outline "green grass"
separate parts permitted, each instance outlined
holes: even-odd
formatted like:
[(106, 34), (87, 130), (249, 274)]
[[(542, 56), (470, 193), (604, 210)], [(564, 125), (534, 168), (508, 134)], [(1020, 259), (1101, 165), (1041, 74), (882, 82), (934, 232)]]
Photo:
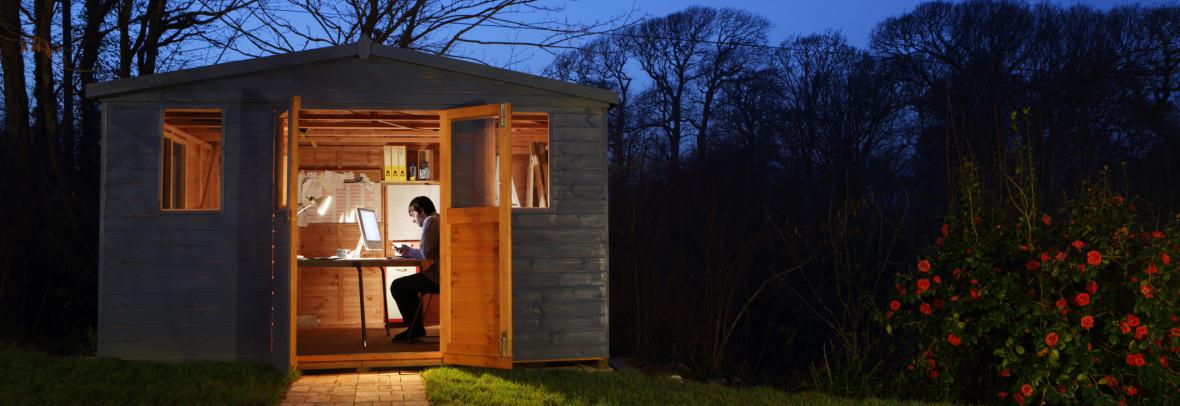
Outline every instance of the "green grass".
[(562, 405), (617, 404), (726, 404), (746, 406), (759, 405), (918, 405), (922, 403), (872, 399), (847, 399), (811, 392), (803, 393), (789, 393), (766, 387), (750, 387), (736, 388), (712, 384), (679, 382), (667, 377), (652, 378), (636, 372), (588, 372), (565, 370), (518, 369), (509, 371), (446, 367), (437, 367), (422, 372), (431, 404), (492, 405), (537, 405), (541, 404)]
[(261, 404), (277, 404), (282, 398), (292, 378), (284, 376), (268, 367), (236, 363), (208, 362), (178, 364), (54, 356), (24, 349), (8, 344), (0, 343), (0, 403), (17, 405), (36, 404)]

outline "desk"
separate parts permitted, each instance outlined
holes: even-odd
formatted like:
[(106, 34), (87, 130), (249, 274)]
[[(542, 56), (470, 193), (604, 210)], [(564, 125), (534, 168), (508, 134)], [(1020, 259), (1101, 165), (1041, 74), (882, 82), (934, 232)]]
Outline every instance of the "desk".
[(384, 267), (417, 267), (423, 269), (431, 264), (431, 260), (399, 257), (392, 258), (362, 258), (320, 259), (298, 258), (298, 267), (303, 268), (355, 268), (358, 276), (358, 295), (360, 303), (362, 342), (363, 346), (367, 348), (367, 333), (365, 311), (363, 295), (363, 267), (375, 267), (381, 270), (383, 310), (384, 314), (383, 321), (387, 336), (389, 335), (388, 304), (384, 290), (389, 288), (385, 276)]

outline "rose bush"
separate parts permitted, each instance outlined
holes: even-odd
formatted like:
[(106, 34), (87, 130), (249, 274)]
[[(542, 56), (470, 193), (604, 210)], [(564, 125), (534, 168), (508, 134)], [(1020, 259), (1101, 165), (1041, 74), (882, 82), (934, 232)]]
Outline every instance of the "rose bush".
[(1180, 230), (1175, 219), (1159, 229), (1138, 216), (1132, 203), (1100, 184), (1065, 202), (1063, 211), (1038, 214), (999, 198), (989, 203), (978, 181), (968, 181), (962, 197), (940, 230), (935, 243), (916, 259), (912, 271), (897, 274), (892, 297), (882, 312), (886, 332), (905, 346), (906, 362), (902, 365), (905, 384), (933, 397), (955, 397), (980, 401), (1064, 404), (1123, 403), (1180, 404), (1180, 375), (1175, 364), (1180, 346), (1180, 272), (1172, 257), (1180, 254)]

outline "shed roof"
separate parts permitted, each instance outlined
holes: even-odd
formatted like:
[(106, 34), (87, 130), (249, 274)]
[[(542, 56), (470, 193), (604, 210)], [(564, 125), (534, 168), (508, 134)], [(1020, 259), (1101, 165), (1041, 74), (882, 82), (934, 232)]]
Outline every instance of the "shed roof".
[(251, 59), (99, 83), (89, 84), (86, 89), (88, 97), (103, 98), (115, 95), (192, 82), (278, 69), (290, 66), (353, 57), (366, 59), (372, 56), (466, 74), (613, 104), (618, 102), (617, 94), (609, 90), (570, 83), (543, 77), (415, 51), (370, 43), (367, 37), (360, 42)]

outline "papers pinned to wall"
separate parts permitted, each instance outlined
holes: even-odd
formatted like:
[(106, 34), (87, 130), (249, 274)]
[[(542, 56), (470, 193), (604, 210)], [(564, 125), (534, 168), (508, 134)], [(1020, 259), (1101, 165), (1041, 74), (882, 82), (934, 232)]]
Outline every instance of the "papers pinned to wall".
[(304, 226), (314, 223), (356, 223), (356, 208), (360, 207), (373, 209), (379, 213), (381, 212), (381, 194), (379, 184), (371, 181), (363, 173), (358, 179), (353, 172), (315, 171), (300, 171), (300, 179), (302, 202), (307, 202), (312, 199), (326, 195), (332, 195), (330, 206), (320, 214), (320, 210), (305, 210), (299, 216), (299, 225)]

